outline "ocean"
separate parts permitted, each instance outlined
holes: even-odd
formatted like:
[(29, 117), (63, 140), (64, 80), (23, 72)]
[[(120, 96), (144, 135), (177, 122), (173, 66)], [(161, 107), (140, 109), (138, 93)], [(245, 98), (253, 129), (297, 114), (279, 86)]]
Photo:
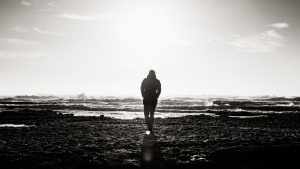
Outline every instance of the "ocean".
[[(164, 97), (159, 99), (155, 113), (155, 118), (182, 117), (182, 116), (195, 115), (223, 116), (239, 118), (252, 118), (264, 116), (269, 113), (300, 113), (300, 97), (287, 97), (263, 96), (249, 97), (227, 96), (190, 96), (188, 97)], [(72, 114), (75, 116), (97, 116), (104, 115), (105, 117), (109, 117), (121, 119), (126, 119), (143, 118), (143, 107), (142, 98), (132, 97), (70, 97), (48, 96), (17, 96), (15, 97), (2, 97), (0, 100), (0, 111), (11, 111), (23, 109), (40, 110), (52, 110), (64, 114)]]

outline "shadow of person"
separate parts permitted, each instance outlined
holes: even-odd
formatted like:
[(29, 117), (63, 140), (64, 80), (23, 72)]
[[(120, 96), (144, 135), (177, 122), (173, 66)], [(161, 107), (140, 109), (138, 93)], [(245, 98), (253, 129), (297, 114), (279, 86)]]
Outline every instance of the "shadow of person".
[(141, 148), (141, 164), (142, 168), (164, 168), (162, 161), (162, 157), (156, 142), (156, 138), (153, 132), (152, 134), (145, 134), (143, 137)]

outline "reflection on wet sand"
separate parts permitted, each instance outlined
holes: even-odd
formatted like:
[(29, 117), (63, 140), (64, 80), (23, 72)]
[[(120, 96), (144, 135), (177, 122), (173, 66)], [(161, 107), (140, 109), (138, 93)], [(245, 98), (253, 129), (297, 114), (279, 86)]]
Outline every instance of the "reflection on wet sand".
[(35, 125), (31, 125), (19, 124), (0, 124), (0, 127), (32, 127)]
[(152, 134), (145, 134), (143, 137), (141, 148), (141, 164), (143, 168), (163, 168), (162, 157), (156, 142), (156, 138), (153, 132)]

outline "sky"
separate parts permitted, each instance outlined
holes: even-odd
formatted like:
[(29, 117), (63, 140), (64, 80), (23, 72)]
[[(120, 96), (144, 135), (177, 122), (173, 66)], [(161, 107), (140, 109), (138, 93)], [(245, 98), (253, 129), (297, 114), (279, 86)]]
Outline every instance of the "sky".
[(0, 0), (0, 95), (29, 95), (46, 94), (63, 95), (84, 93), (88, 95), (118, 96), (123, 95), (140, 96), (140, 86), (142, 81), (151, 69), (155, 70), (157, 78), (161, 81), (162, 87), (161, 96), (182, 95), (233, 95), (250, 96), (257, 95), (300, 96), (300, 81), (299, 77), (300, 69), (300, 1), (296, 0), (151, 0), (22, 0)]

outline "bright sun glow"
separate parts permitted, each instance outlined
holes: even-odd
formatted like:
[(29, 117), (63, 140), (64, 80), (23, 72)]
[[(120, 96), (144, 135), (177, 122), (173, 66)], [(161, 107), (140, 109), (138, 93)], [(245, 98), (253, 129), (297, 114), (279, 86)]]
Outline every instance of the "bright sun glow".
[(158, 58), (161, 62), (170, 58), (166, 54), (165, 56), (164, 51), (171, 50), (169, 43), (173, 43), (176, 41), (176, 37), (171, 26), (170, 26), (168, 17), (163, 14), (164, 13), (158, 12), (156, 13), (149, 9), (148, 10), (138, 11), (139, 15), (135, 15), (129, 16), (126, 20), (122, 22), (118, 30), (121, 46), (125, 51), (128, 51), (127, 56), (128, 61), (133, 61), (146, 62), (150, 65), (156, 65)]

